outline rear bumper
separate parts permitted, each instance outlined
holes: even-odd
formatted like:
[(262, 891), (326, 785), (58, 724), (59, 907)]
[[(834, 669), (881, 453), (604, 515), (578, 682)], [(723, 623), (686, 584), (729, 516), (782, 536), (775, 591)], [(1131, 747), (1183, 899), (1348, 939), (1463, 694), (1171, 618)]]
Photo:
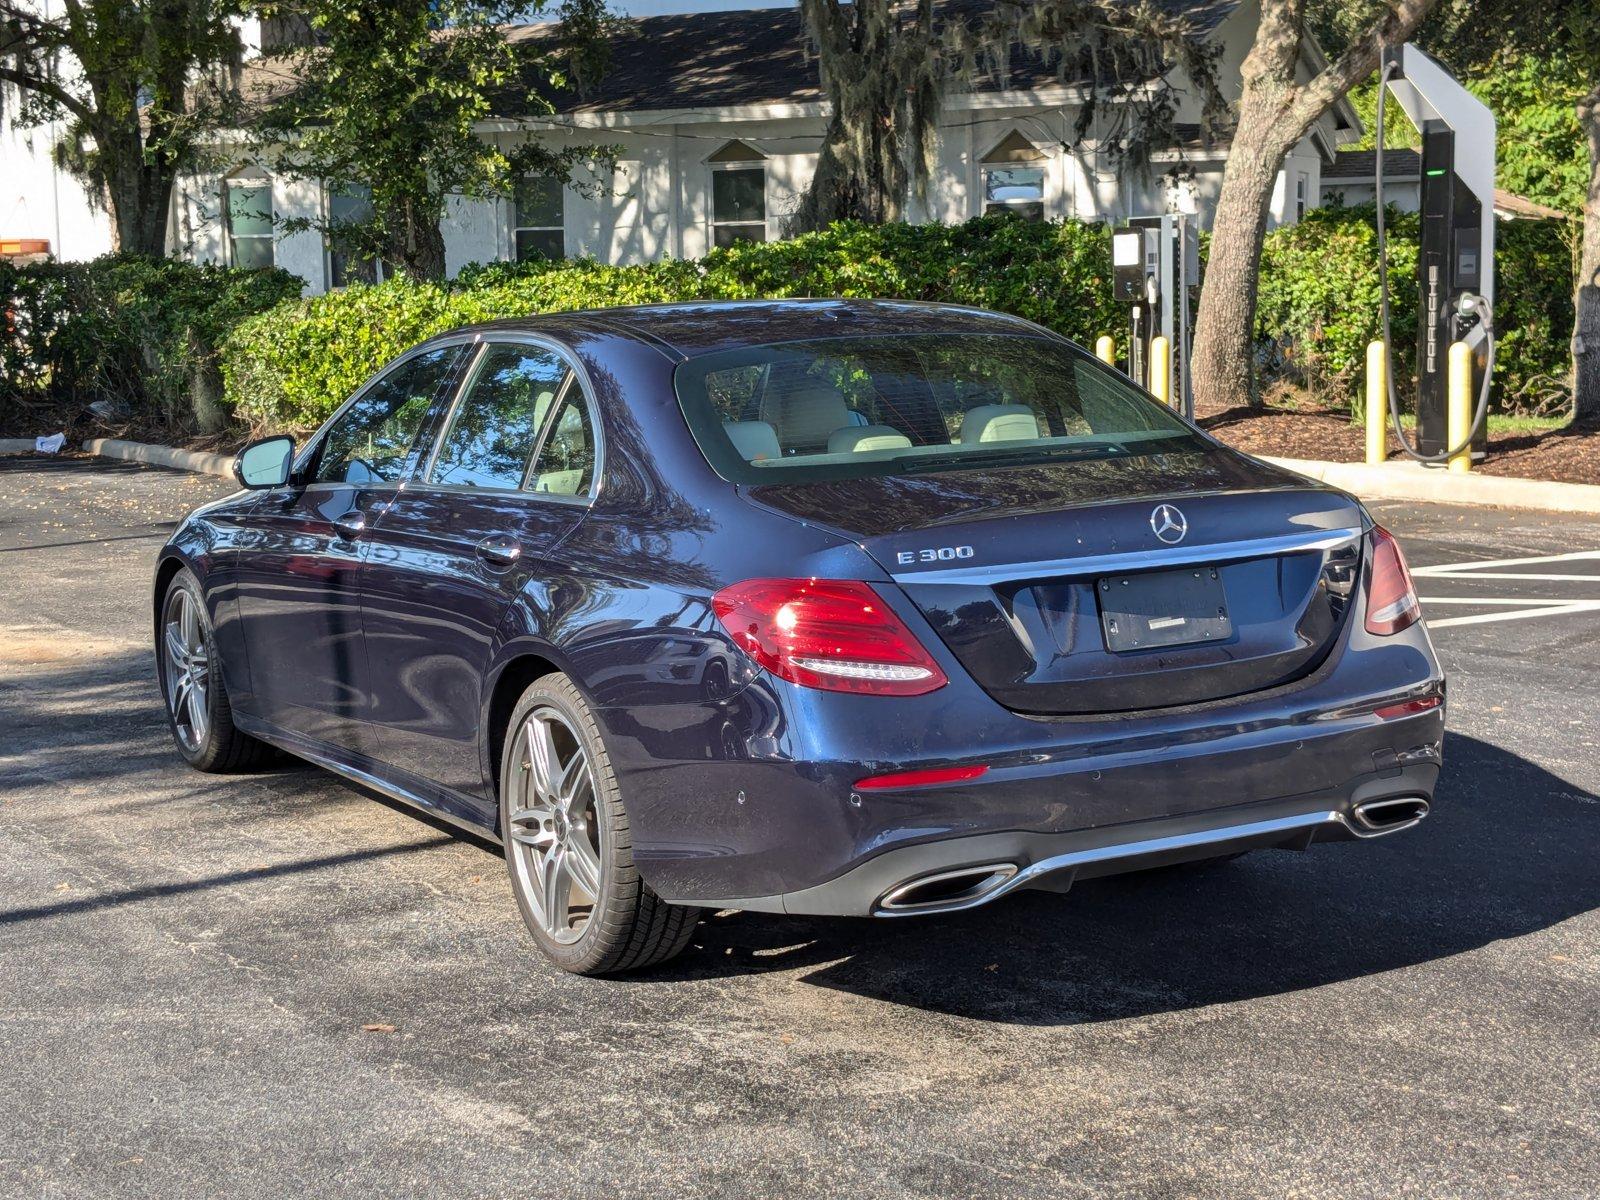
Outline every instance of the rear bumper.
[[(1073, 879), (1260, 847), (1359, 837), (1355, 808), (1372, 801), (1412, 797), (1431, 804), (1444, 734), (1444, 706), (1385, 719), (1377, 710), (1403, 698), (1442, 693), (1444, 683), (1423, 626), (1375, 640), (1351, 622), (1344, 642), (1321, 670), (1297, 685), (1221, 704), (1080, 719), (1034, 719), (1004, 710), (953, 667), (950, 686), (925, 696), (893, 700), (814, 691), (765, 677), (715, 705), (604, 709), (599, 713), (629, 810), (635, 862), (647, 883), (666, 900), (687, 904), (777, 912), (866, 915), (883, 911), (890, 892), (933, 874), (994, 864), (1006, 872), (980, 904), (1022, 887), (1067, 887)], [(971, 764), (988, 768), (980, 779), (949, 785), (858, 792), (855, 782), (873, 774)]]
[(1066, 891), (1075, 881), (1265, 848), (1306, 849), (1316, 842), (1361, 840), (1390, 835), (1418, 824), (1429, 812), (1438, 766), (1409, 766), (1398, 775), (1361, 780), (1346, 793), (1253, 804), (1061, 834), (1045, 834), (1016, 831), (955, 838), (909, 846), (877, 856), (820, 885), (781, 895), (745, 898), (722, 906), (794, 914), (899, 917), (958, 911), (988, 904), (1011, 892), (1028, 889)]

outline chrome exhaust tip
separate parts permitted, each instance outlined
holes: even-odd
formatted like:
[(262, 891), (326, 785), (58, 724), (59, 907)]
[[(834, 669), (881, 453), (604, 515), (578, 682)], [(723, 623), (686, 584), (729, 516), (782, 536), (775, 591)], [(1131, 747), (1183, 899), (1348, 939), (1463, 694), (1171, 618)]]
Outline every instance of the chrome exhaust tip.
[(1429, 814), (1430, 802), (1422, 796), (1404, 796), (1371, 801), (1356, 805), (1353, 810), (1353, 819), (1356, 832), (1362, 836), (1378, 836), (1399, 831), (1417, 825)]
[(877, 915), (921, 914), (954, 911), (974, 907), (990, 899), (1017, 874), (1018, 866), (1012, 863), (1000, 863), (964, 868), (918, 877), (898, 885), (883, 895), (873, 907)]

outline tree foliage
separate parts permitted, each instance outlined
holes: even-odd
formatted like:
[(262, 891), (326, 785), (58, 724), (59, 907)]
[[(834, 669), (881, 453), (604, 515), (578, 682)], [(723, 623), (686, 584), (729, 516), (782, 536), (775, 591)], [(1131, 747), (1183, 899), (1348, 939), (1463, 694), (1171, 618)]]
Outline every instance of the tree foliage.
[(91, 198), (104, 203), (112, 219), (113, 245), (124, 252), (162, 255), (170, 202), (176, 174), (194, 165), (209, 134), (232, 120), (236, 110), (236, 79), (241, 47), (232, 18), (240, 11), (235, 0), (65, 0), (60, 7), (23, 0), (0, 0), (0, 98), (10, 102), (14, 122), (25, 127), (63, 121), (64, 133), (54, 149), (58, 162), (82, 180)]
[(451, 195), (477, 199), (508, 195), (519, 175), (548, 174), (565, 181), (575, 164), (595, 155), (594, 149), (554, 148), (526, 136), (512, 147), (482, 135), (480, 125), (504, 111), (505, 100), (527, 115), (553, 111), (547, 94), (555, 88), (583, 85), (603, 64), (603, 39), (608, 27), (603, 0), (568, 0), (560, 11), (565, 30), (560, 36), (511, 41), (503, 25), (529, 15), (528, 6), (508, 0), (288, 0), (309, 22), (314, 44), (283, 51), (273, 60), (288, 84), (261, 115), (254, 128), (261, 148), (282, 175), (321, 180), (330, 191), (371, 199), (365, 214), (339, 220), (300, 218), (285, 228), (316, 227), (355, 258), (380, 258), (416, 279), (441, 279), (445, 270), (442, 222)]
[(1226, 108), (1216, 81), (1216, 53), (1185, 18), (1153, 3), (1120, 3), (1115, 0), (1001, 0), (971, 8), (940, 9), (930, 0), (799, 0), (831, 109), (816, 171), (791, 224), (795, 231), (816, 230), (836, 220), (892, 221), (902, 219), (913, 188), (921, 192), (934, 172), (940, 104), (948, 93), (989, 80), (1004, 80), (1017, 56), (1026, 56), (1064, 82), (1087, 85), (1086, 99), (1077, 113), (1077, 136), (1087, 136), (1108, 101), (1115, 100), (1122, 123), (1115, 140), (1119, 162), (1145, 166), (1150, 148), (1174, 143), (1178, 88), (1191, 89), (1200, 100), (1207, 128)]

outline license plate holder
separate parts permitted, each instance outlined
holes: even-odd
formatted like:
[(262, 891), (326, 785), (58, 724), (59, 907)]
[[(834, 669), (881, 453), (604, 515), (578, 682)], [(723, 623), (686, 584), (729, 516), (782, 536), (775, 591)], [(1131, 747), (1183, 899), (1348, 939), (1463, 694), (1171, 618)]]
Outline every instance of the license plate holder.
[(1224, 587), (1217, 567), (1201, 566), (1155, 572), (1103, 577), (1096, 584), (1106, 648), (1115, 653), (1223, 641), (1232, 636), (1233, 628), (1228, 614)]

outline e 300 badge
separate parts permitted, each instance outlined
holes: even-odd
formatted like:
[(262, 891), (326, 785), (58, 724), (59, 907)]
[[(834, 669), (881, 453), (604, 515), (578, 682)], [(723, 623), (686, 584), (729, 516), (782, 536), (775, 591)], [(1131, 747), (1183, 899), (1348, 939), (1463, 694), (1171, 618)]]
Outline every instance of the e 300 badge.
[(974, 548), (968, 545), (925, 548), (898, 552), (896, 557), (898, 565), (915, 565), (969, 559), (974, 556)]

